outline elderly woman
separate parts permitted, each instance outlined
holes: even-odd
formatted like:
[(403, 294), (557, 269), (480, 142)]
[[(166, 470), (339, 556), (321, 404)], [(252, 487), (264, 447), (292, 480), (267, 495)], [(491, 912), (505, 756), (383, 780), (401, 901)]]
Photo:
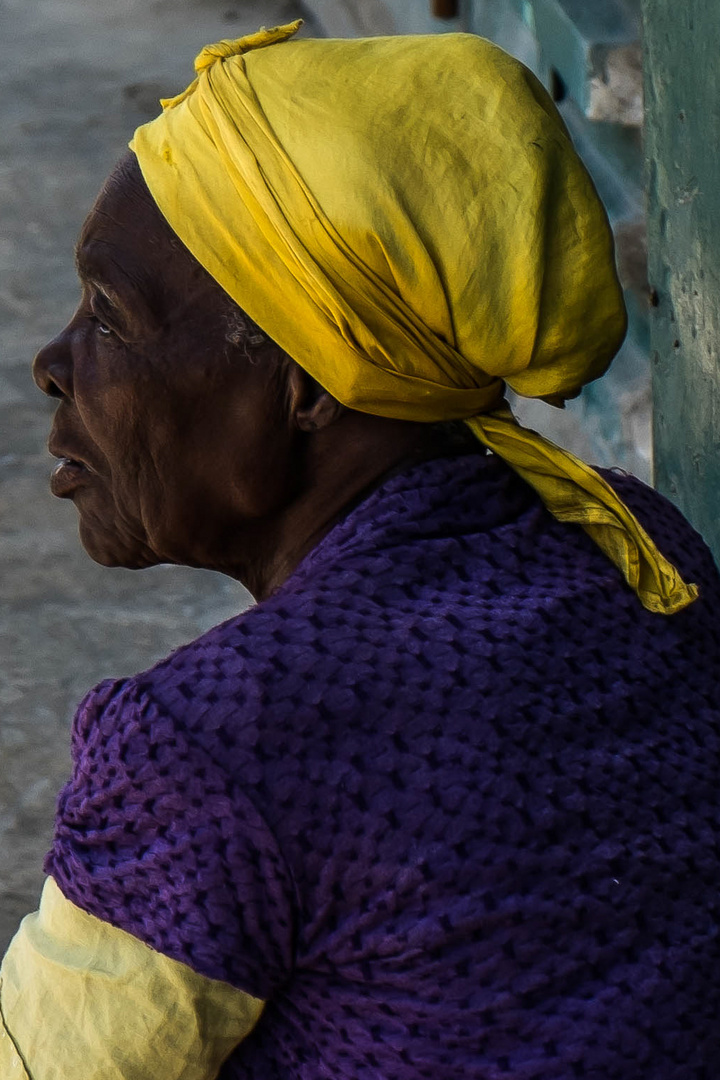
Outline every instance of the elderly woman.
[(259, 603), (134, 678), (102, 683), (81, 702), (73, 729), (74, 773), (61, 795), (40, 910), (24, 921), (2, 965), (2, 1078), (110, 1080), (511, 1078), (529, 1080), (711, 1080), (720, 1063), (720, 638), (720, 581), (706, 547), (671, 506), (629, 476), (600, 474), (513, 421), (503, 389), (560, 403), (605, 370), (624, 335), (625, 319), (606, 217), (550, 100), (530, 73), (489, 43), (470, 36), (293, 42), (294, 25), (203, 50), (194, 83), (139, 132), (87, 218), (77, 249), (83, 299), (69, 326), (36, 357), (35, 380), (59, 402), (50, 440), (54, 493), (75, 501), (84, 547), (99, 563), (139, 568), (164, 561), (219, 569), (248, 585)]

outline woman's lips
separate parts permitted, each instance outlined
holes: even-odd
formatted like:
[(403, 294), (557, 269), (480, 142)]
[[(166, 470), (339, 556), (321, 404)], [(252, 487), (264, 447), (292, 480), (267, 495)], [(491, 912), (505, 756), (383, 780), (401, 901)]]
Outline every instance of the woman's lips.
[(82, 463), (70, 458), (61, 458), (51, 473), (50, 486), (52, 494), (61, 498), (71, 497), (75, 490), (85, 482), (90, 475), (89, 471)]

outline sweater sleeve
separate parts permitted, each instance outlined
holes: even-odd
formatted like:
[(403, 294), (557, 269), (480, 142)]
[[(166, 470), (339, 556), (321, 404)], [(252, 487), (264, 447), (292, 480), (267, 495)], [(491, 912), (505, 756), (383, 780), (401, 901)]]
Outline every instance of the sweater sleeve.
[[(293, 881), (272, 832), (243, 788), (243, 778), (231, 774), (190, 735), (191, 724), (163, 708), (133, 680), (102, 684), (88, 695), (77, 710), (73, 732), (74, 773), (59, 798), (54, 841), (45, 867), (68, 900), (95, 917), (132, 935), (156, 951), (206, 977), (223, 981), (265, 1002), (289, 979), (293, 966), (295, 907)], [(186, 702), (189, 716), (193, 707), (192, 698)]]
[(84, 912), (65, 898), (52, 879), (47, 879), (38, 911), (24, 919), (3, 961), (0, 985), (0, 1075), (6, 1080), (143, 1080), (153, 1075), (168, 1080), (214, 1080), (225, 1058), (255, 1025), (264, 1006), (261, 1001), (224, 983), (197, 974), (189, 967), (152, 950), (131, 935)]

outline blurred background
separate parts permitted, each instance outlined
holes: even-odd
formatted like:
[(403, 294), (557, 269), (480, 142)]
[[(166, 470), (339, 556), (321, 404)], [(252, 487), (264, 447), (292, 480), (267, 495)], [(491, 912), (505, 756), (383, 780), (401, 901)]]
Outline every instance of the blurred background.
[(303, 34), (336, 36), (467, 31), (489, 36), (533, 68), (551, 92), (599, 188), (614, 227), (630, 319), (628, 339), (609, 374), (561, 412), (539, 403), (516, 402), (520, 417), (595, 464), (622, 466), (649, 482), (654, 476), (720, 551), (717, 504), (720, 482), (719, 304), (720, 286), (720, 199), (716, 199), (720, 29), (710, 1), (635, 0), (197, 0), (0, 0), (0, 674), (0, 954), (23, 915), (37, 904), (57, 793), (69, 772), (69, 729), (74, 707), (85, 691), (100, 679), (139, 671), (183, 642), (248, 605), (249, 597), (234, 581), (209, 573), (164, 566), (139, 573), (97, 567), (78, 544), (74, 509), (48, 494), (50, 460), (45, 447), (52, 407), (33, 386), (29, 367), (35, 351), (62, 328), (74, 309), (78, 293), (71, 252), (80, 226), (108, 170), (123, 151), (135, 127), (157, 113), (159, 96), (171, 96), (192, 80), (192, 58), (204, 43), (304, 17)]
[(64, 326), (79, 299), (72, 254), (79, 229), (105, 176), (125, 148), (134, 128), (159, 112), (158, 97), (177, 93), (193, 78), (192, 59), (204, 43), (297, 18), (301, 5), (291, 2), (235, 3), (227, 0), (6, 0), (0, 3), (0, 523), (0, 955), (23, 915), (36, 906), (42, 879), (42, 861), (50, 840), (56, 794), (69, 774), (69, 726), (76, 703), (101, 678), (132, 674), (248, 604), (249, 598), (238, 584), (220, 575), (170, 566), (139, 572), (103, 569), (90, 561), (78, 544), (75, 509), (49, 495), (48, 480), (52, 462), (45, 448), (53, 406), (32, 384), (29, 365), (36, 350)]

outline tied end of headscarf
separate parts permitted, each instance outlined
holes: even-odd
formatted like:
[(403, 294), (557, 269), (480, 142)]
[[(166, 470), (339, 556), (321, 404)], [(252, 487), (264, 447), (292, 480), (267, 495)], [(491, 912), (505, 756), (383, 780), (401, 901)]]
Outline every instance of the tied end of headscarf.
[(596, 471), (569, 452), (557, 446), (537, 433), (518, 424), (509, 407), (505, 406), (492, 412), (465, 421), (479, 440), (501, 458), (535, 489), (549, 511), (560, 521), (580, 525), (620, 571), (647, 611), (666, 615), (675, 614), (695, 601), (699, 594), (697, 585), (685, 583), (678, 571), (660, 552), (653, 541), (615, 491)]
[[(197, 76), (208, 70), (217, 62), (271, 45), (287, 41), (297, 33), (305, 21), (300, 18), (290, 23), (270, 28), (262, 28), (256, 32), (236, 39), (227, 39), (205, 46), (195, 58), (194, 65)], [(175, 107), (187, 98), (196, 89), (198, 82), (197, 77), (186, 89), (174, 97), (159, 100), (163, 110)]]
[(659, 551), (653, 542), (624, 504), (618, 499), (632, 524), (620, 520), (618, 515), (612, 512), (594, 511), (593, 506), (585, 509), (588, 520), (581, 520), (580, 515), (557, 513), (557, 519), (580, 525), (590, 537), (619, 569), (646, 609), (657, 614), (672, 615), (686, 608), (699, 597), (698, 586), (692, 583), (685, 583), (678, 571)]

